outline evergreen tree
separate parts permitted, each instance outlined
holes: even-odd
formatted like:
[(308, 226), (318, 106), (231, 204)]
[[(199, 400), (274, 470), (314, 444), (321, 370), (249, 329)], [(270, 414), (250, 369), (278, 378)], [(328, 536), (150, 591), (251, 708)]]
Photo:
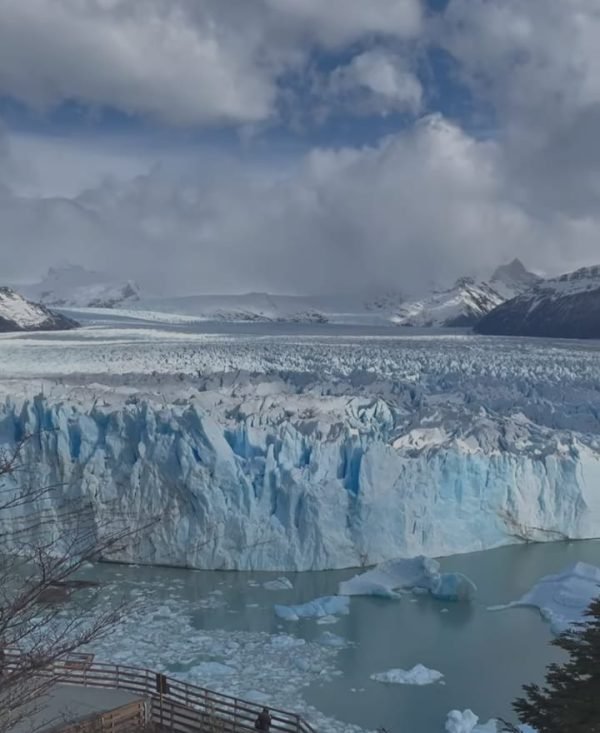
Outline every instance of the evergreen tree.
[(516, 700), (513, 706), (521, 722), (530, 725), (539, 733), (600, 733), (600, 597), (590, 605), (583, 622), (575, 625), (554, 640), (551, 644), (569, 653), (569, 660), (563, 664), (551, 664), (548, 668), (543, 689), (533, 684), (524, 686), (525, 697)]

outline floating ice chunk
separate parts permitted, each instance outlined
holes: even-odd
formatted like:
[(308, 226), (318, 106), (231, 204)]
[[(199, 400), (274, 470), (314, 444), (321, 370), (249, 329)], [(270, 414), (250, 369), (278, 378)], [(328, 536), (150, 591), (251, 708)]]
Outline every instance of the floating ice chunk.
[(560, 633), (573, 624), (582, 621), (586, 610), (593, 600), (600, 595), (600, 568), (583, 562), (578, 562), (558, 574), (543, 577), (533, 588), (520, 599), (504, 607), (532, 606), (538, 608), (542, 616), (549, 622), (554, 633)]
[(446, 733), (497, 733), (497, 726), (496, 721), (492, 720), (485, 724), (478, 725), (479, 718), (469, 709), (463, 711), (453, 710), (448, 714), (445, 726)]
[(339, 619), (339, 617), (331, 615), (327, 615), (317, 620), (316, 623), (320, 625), (329, 625), (333, 624), (338, 623)]
[(328, 631), (324, 631), (316, 640), (318, 644), (322, 646), (326, 646), (336, 648), (344, 648), (347, 644), (347, 640), (342, 637), (338, 635)]
[(412, 589), (414, 593), (430, 594), (437, 599), (447, 601), (471, 601), (477, 590), (476, 585), (465, 575), (458, 573), (440, 573), (440, 565), (436, 560), (422, 556), (409, 559), (402, 559), (384, 562), (372, 569), (339, 584), (339, 593), (346, 595), (371, 595), (390, 598), (400, 598), (400, 590)]
[(475, 597), (477, 590), (476, 585), (466, 576), (460, 573), (447, 573), (441, 575), (431, 589), (431, 593), (434, 598), (447, 601), (471, 601)]
[(294, 606), (274, 605), (275, 613), (281, 618), (291, 621), (296, 621), (302, 618), (321, 618), (334, 615), (345, 615), (349, 614), (349, 607), (350, 599), (345, 596), (326, 596), (314, 600), (304, 604)]
[(279, 635), (272, 636), (269, 643), (272, 647), (285, 648), (291, 648), (304, 646), (307, 642), (305, 640), (300, 638), (294, 637), (284, 634), (277, 634)]
[(444, 675), (440, 672), (436, 670), (430, 669), (421, 664), (418, 664), (410, 670), (396, 669), (392, 669), (382, 673), (371, 674), (371, 679), (380, 682), (390, 684), (398, 684), (422, 686), (431, 684), (441, 681)]
[(347, 581), (341, 582), (339, 586), (339, 595), (372, 595), (393, 598), (399, 598), (398, 590), (422, 587), (428, 590), (431, 588), (432, 579), (437, 579), (439, 575), (439, 563), (432, 559), (422, 556), (409, 559), (402, 559), (387, 561), (364, 573), (355, 576)]
[(265, 589), (273, 591), (286, 590), (293, 589), (293, 585), (290, 580), (286, 577), (281, 577), (274, 580), (266, 582), (262, 585)]

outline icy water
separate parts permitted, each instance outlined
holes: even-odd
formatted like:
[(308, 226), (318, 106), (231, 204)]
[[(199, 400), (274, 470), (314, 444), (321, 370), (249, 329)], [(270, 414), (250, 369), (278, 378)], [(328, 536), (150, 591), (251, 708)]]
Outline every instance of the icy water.
[[(425, 596), (407, 595), (398, 601), (363, 597), (351, 599), (351, 613), (333, 625), (318, 625), (316, 621), (282, 622), (272, 610), (275, 603), (292, 604), (335, 593), (339, 582), (355, 574), (353, 570), (287, 574), (294, 586), (293, 590), (268, 591), (261, 584), (281, 574), (190, 571), (179, 569), (103, 565), (87, 573), (133, 597), (151, 594), (152, 605), (167, 601), (183, 611), (181, 622), (159, 610), (152, 623), (160, 625), (160, 651), (165, 670), (204, 685), (227, 689), (218, 664), (214, 670), (211, 666), (221, 653), (226, 664), (235, 664), (237, 654), (249, 653), (241, 632), (253, 632), (249, 661), (237, 660), (241, 677), (247, 667), (247, 688), (280, 700), (286, 667), (267, 669), (274, 659), (267, 650), (271, 634), (287, 634), (307, 641), (304, 650), (317, 649), (313, 642), (328, 630), (352, 643), (337, 652), (328, 652), (337, 672), (322, 679), (314, 669), (300, 695), (305, 702), (333, 719), (371, 729), (384, 725), (390, 732), (441, 733), (448, 710), (471, 708), (484, 720), (498, 715), (511, 717), (510, 703), (525, 682), (541, 681), (545, 666), (559, 655), (549, 644), (551, 631), (535, 609), (487, 610), (491, 606), (517, 599), (544, 575), (557, 572), (580, 560), (600, 565), (600, 541), (579, 542), (516, 546), (442, 559), (442, 570), (464, 572), (478, 584), (478, 597), (473, 605), (441, 603)], [(445, 674), (445, 684), (420, 687), (381, 684), (370, 680), (370, 674), (394, 668), (409, 668), (420, 662)], [(192, 630), (219, 636), (221, 648), (231, 632), (232, 644), (220, 652), (184, 659), (182, 654)], [(111, 649), (119, 648), (121, 660), (136, 659), (139, 664), (150, 664), (157, 658), (142, 651), (132, 657), (119, 640)], [(283, 652), (292, 669), (298, 649), (291, 647)], [(149, 628), (141, 638), (153, 638)]]

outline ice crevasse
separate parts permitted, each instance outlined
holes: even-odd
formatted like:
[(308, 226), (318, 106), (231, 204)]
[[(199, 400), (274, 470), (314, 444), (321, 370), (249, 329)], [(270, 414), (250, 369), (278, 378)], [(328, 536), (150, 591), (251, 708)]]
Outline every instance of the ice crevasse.
[[(598, 452), (572, 433), (542, 435), (537, 427), (526, 445), (506, 445), (506, 430), (488, 418), (469, 423), (469, 436), (457, 432), (420, 443), (394, 418), (384, 399), (350, 401), (345, 419), (290, 415), (284, 412), (250, 415), (224, 408), (208, 410), (194, 404), (172, 405), (138, 402), (107, 405), (54, 402), (40, 396), (19, 402), (8, 400), (0, 406), (0, 447), (9, 450), (27, 435), (22, 454), (25, 469), (5, 478), (5, 485), (17, 492), (31, 485), (56, 487), (49, 495), (39, 499), (47, 512), (55, 513), (57, 538), (70, 530), (60, 522), (66, 506), (78, 502), (100, 534), (111, 520), (143, 528), (152, 517), (161, 520), (120, 552), (120, 560), (212, 569), (299, 570), (352, 567), (423, 554), (433, 556), (484, 549), (525, 539), (587, 538), (600, 535), (600, 462)], [(14, 522), (30, 507), (16, 507), (10, 516), (4, 511), (0, 521)]]

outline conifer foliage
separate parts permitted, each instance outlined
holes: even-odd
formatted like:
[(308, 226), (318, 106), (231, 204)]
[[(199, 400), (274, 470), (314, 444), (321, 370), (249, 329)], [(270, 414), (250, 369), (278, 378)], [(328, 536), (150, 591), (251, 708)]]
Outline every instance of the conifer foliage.
[(553, 641), (553, 645), (567, 652), (569, 659), (563, 664), (554, 663), (548, 667), (544, 687), (533, 684), (524, 686), (525, 696), (516, 700), (513, 706), (521, 722), (530, 725), (539, 733), (600, 733), (600, 596), (590, 606), (582, 623), (573, 626)]

